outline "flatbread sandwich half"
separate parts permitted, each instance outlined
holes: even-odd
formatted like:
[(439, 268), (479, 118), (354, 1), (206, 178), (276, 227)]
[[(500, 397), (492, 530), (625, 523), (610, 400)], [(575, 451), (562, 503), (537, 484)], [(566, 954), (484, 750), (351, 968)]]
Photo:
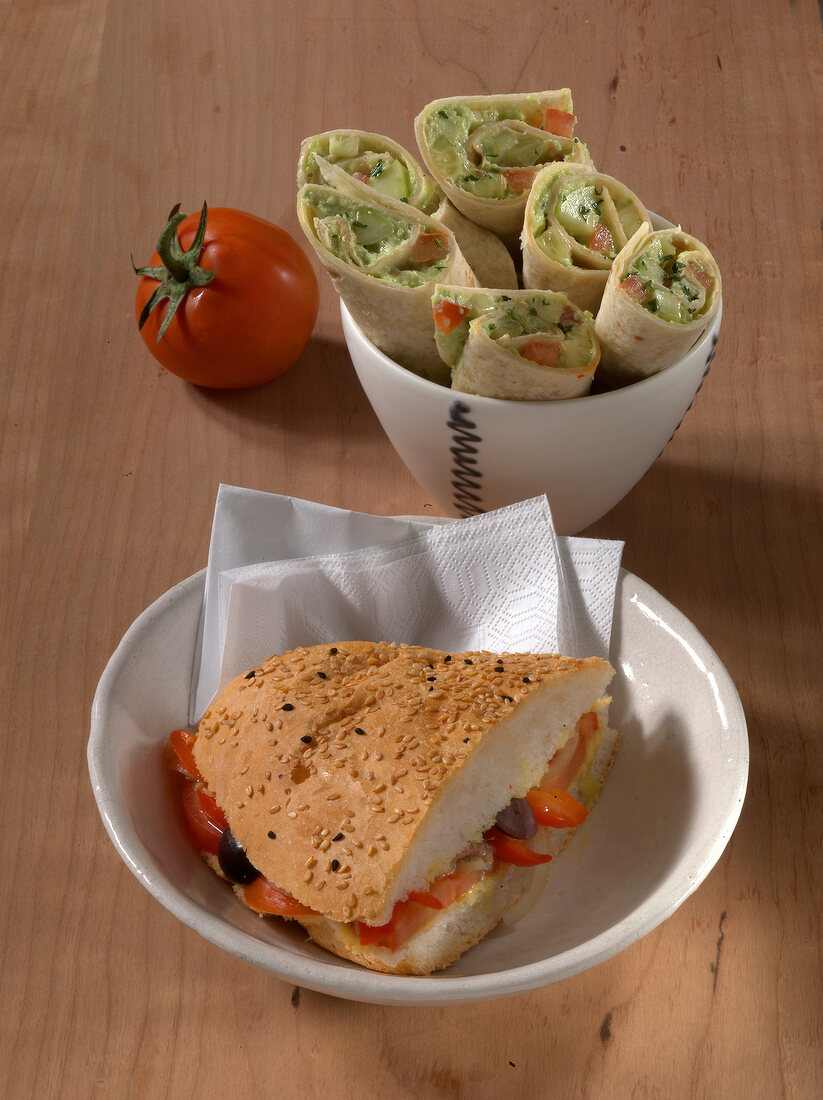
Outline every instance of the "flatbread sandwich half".
[(203, 715), (197, 734), (175, 731), (176, 767), (183, 772), (183, 804), (192, 833), (210, 866), (232, 882), (239, 899), (256, 911), (298, 921), (319, 946), (374, 970), (402, 974), (425, 974), (446, 967), (540, 889), (547, 866), (597, 799), (619, 739), (608, 727), (605, 692), (614, 670), (601, 658), (573, 659), (554, 655), (477, 652), (449, 653), (422, 647), (356, 641), (301, 648), (271, 658), (236, 678)]

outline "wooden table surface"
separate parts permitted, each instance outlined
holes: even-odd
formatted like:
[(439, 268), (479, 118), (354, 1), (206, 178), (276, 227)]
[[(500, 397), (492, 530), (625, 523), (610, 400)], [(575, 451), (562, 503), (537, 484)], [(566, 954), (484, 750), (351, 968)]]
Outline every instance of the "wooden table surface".
[[(1, 0), (0, 151), (3, 287), (0, 298), (3, 684), (10, 706), (0, 732), (4, 776), (0, 1094), (10, 1097), (280, 1096), (285, 1097), (815, 1097), (823, 1095), (821, 936), (823, 737), (820, 727), (821, 551), (821, 209), (823, 48), (819, 7), (809, 0), (650, 5), (640, 0), (453, 5), (430, 2), (339, 3)], [(738, 687), (749, 723), (751, 766), (748, 797), (733, 839), (707, 881), (656, 932), (589, 972), (531, 994), (456, 1008), (391, 1008), (341, 1001), (287, 985), (208, 944), (166, 912), (133, 878), (103, 832), (84, 758), (92, 697), (103, 666), (129, 624), (156, 596), (205, 565), (215, 491), (221, 481), (380, 514), (441, 513), (396, 457), (360, 389), (343, 344), (335, 293), (324, 275), (317, 331), (299, 363), (282, 380), (242, 393), (193, 389), (157, 366), (136, 334), (130, 254), (146, 263), (170, 206), (229, 205), (279, 223), (302, 241), (294, 210), (296, 153), (302, 137), (343, 124), (388, 134), (414, 149), (412, 117), (426, 101), (449, 94), (527, 91), (568, 85), (595, 162), (711, 246), (724, 272), (724, 326), (712, 372), (676, 437), (638, 487), (586, 533), (626, 540), (624, 564), (680, 608), (713, 645)]]

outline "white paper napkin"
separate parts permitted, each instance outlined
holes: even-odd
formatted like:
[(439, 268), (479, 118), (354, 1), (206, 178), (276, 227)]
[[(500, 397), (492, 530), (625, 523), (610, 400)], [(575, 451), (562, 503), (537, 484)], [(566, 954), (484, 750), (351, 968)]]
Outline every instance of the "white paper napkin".
[(545, 496), (467, 519), (447, 520), (366, 515), (282, 496), (220, 485), (216, 504), (190, 702), (190, 721), (196, 722), (216, 692), (242, 671), (294, 646), (357, 639), (403, 642), (454, 650), (478, 649), (561, 652), (571, 656), (608, 655), (615, 589), (623, 546), (622, 542), (557, 537)]

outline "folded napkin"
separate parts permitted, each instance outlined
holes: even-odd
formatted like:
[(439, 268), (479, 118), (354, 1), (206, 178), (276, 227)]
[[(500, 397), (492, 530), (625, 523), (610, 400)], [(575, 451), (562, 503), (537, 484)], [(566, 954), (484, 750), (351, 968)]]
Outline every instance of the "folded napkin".
[(557, 537), (546, 497), (540, 497), (467, 519), (450, 520), (372, 516), (262, 492), (220, 485), (216, 504), (192, 681), (189, 719), (196, 722), (215, 694), (235, 676), (270, 656), (297, 646), (356, 639), (425, 645), (447, 650), (469, 650), (561, 652), (569, 656), (608, 656), (616, 583), (623, 546), (622, 542)]

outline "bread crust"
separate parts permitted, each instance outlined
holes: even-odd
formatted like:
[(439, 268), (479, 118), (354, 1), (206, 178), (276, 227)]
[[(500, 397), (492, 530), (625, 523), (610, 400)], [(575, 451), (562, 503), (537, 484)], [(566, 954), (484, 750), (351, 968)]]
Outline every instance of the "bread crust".
[[(357, 641), (298, 649), (270, 659), (236, 678), (203, 716), (194, 752), (198, 768), (254, 866), (271, 881), (332, 921), (382, 923), (404, 890), (401, 874), (410, 849), (437, 816), (441, 802), (460, 773), (502, 724), (575, 681), (591, 701), (599, 696), (614, 670), (598, 658), (579, 660), (550, 655), (473, 653), (450, 654), (434, 649)], [(463, 842), (478, 838), (507, 800), (504, 794), (487, 818), (470, 824)], [(518, 777), (523, 793), (540, 778), (525, 770)], [(458, 846), (443, 856), (450, 863)], [(420, 886), (434, 876), (422, 873)]]

